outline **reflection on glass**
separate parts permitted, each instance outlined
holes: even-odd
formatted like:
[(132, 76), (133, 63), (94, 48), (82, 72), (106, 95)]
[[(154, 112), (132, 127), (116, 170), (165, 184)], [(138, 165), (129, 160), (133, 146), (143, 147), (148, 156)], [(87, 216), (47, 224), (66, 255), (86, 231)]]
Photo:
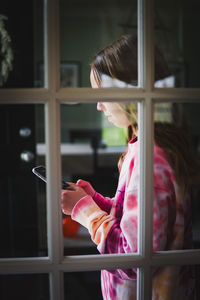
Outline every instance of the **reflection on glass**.
[(39, 127), (44, 121), (44, 109), (43, 105), (20, 105), (0, 105), (0, 134), (1, 138), (0, 145), (0, 166), (0, 233), (1, 237), (0, 258), (7, 257), (21, 257), (44, 256), (47, 254), (46, 243), (47, 236), (46, 231), (46, 200), (45, 185), (38, 180), (33, 174), (31, 170), (35, 165), (40, 164), (45, 161), (45, 152), (41, 153), (38, 149), (40, 149), (39, 142), (41, 142), (40, 136), (44, 136), (44, 128)]
[[(174, 265), (167, 266), (157, 267), (152, 268), (152, 299), (173, 299), (171, 300), (180, 299), (190, 299), (192, 300), (199, 299), (199, 266), (187, 265), (178, 266)], [(197, 297), (194, 296), (197, 295)]]
[(137, 283), (136, 276), (136, 269), (132, 270), (119, 270), (112, 270), (110, 271), (102, 270), (100, 275), (99, 271), (94, 272), (66, 273), (65, 272), (64, 277), (65, 299), (73, 300), (74, 299), (90, 299), (100, 300), (105, 299), (114, 299), (112, 298), (121, 299), (132, 299), (136, 300), (136, 287)]
[[(162, 103), (155, 104), (154, 116), (155, 122), (155, 142), (157, 146), (158, 157), (157, 157), (155, 174), (153, 182), (157, 182), (157, 189), (154, 200), (154, 217), (153, 221), (154, 227), (154, 239), (153, 241), (154, 251), (165, 250), (191, 249), (200, 247), (199, 228), (200, 230), (199, 213), (200, 177), (200, 157), (199, 146), (200, 136), (199, 132), (200, 124), (199, 118), (200, 108), (200, 104), (188, 102), (189, 103)], [(164, 156), (161, 154), (164, 149)]]
[(34, 154), (30, 151), (23, 151), (20, 155), (21, 160), (25, 162), (31, 162), (34, 158)]
[(1, 300), (9, 300), (18, 299), (22, 300), (33, 299), (39, 299), (48, 300), (50, 299), (49, 290), (49, 279), (47, 274), (25, 274), (21, 275), (0, 275), (1, 298)]
[(169, 75), (163, 80), (154, 85), (158, 87), (189, 87), (193, 88), (200, 87), (200, 82), (198, 74), (200, 63), (199, 54), (200, 44), (196, 36), (196, 30), (200, 25), (200, 4), (195, 1), (188, 3), (184, 1), (168, 1), (163, 5), (160, 1), (156, 0), (155, 3), (155, 40), (156, 44), (159, 48), (164, 56), (169, 68)]
[(26, 127), (22, 127), (24, 128), (20, 128), (19, 132), (20, 136), (21, 136), (25, 138), (29, 137), (31, 134), (31, 129)]
[[(89, 77), (90, 69), (89, 65), (93, 56), (101, 49), (112, 42), (117, 39), (122, 35), (131, 33), (132, 34), (137, 33), (137, 1), (128, 0), (124, 2), (123, 0), (115, 0), (113, 1), (100, 3), (96, 0), (92, 2), (88, 5), (87, 1), (83, 0), (84, 1), (60, 1), (60, 36), (61, 44), (60, 48), (61, 54), (61, 69), (63, 65), (68, 66), (63, 75), (61, 73), (61, 85), (64, 87), (69, 86), (74, 87), (76, 82), (77, 86), (86, 87), (90, 86)], [(62, 79), (67, 78), (67, 85), (65, 80)]]
[[(43, 1), (39, 1), (35, 0), (31, 1), (22, 1), (19, 3), (8, 0), (1, 0), (0, 33), (1, 42), (0, 47), (1, 58), (0, 79), (0, 87), (5, 88), (23, 88), (42, 87), (44, 82), (42, 66), (43, 64), (43, 51), (44, 47), (43, 36)], [(27, 11), (23, 15), (21, 11)]]

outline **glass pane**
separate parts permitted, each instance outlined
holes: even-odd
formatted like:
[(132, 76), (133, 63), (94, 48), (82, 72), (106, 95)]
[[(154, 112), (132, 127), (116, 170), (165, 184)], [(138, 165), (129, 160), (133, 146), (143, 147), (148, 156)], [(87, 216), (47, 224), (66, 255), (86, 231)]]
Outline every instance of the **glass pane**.
[(199, 115), (200, 111), (200, 103), (194, 103), (190, 102), (186, 103), (166, 103), (155, 103), (154, 117), (155, 121), (155, 147), (154, 184), (154, 222), (154, 235), (153, 243), (154, 251), (165, 250), (174, 250), (183, 249), (200, 248), (200, 225), (199, 218), (200, 204), (199, 200), (200, 192), (200, 123)]
[(98, 271), (94, 272), (80, 272), (64, 273), (64, 299), (68, 300), (81, 299), (90, 299), (101, 300), (103, 299), (101, 293), (100, 272)]
[(109, 271), (103, 269), (100, 274), (99, 270), (95, 272), (65, 273), (64, 276), (65, 298), (63, 298), (67, 300), (82, 299), (93, 299), (97, 300), (108, 299), (132, 299), (136, 300), (136, 287), (137, 283), (136, 276), (137, 270), (133, 269), (123, 270), (118, 269)]
[[(199, 73), (200, 61), (199, 54), (200, 48), (200, 44), (196, 36), (196, 31), (200, 26), (200, 3), (194, 0), (190, 1), (167, 1), (163, 4), (160, 0), (155, 0), (155, 38), (156, 44), (164, 57), (164, 60), (159, 58), (158, 53), (155, 58), (157, 59), (155, 77), (155, 86), (160, 87), (186, 87), (195, 88), (200, 87)], [(168, 72), (166, 65), (168, 65)]]
[(1, 300), (11, 300), (16, 299), (25, 300), (29, 299), (30, 300), (40, 299), (44, 300), (48, 300), (50, 299), (49, 290), (49, 279), (47, 274), (25, 274), (21, 275), (0, 275), (0, 292)]
[[(72, 87), (77, 86), (82, 87), (86, 87), (90, 86), (89, 76), (90, 70), (90, 63), (94, 55), (103, 48), (124, 34), (137, 34), (137, 1), (133, 0), (114, 0), (105, 2), (91, 1), (86, 0), (80, 1), (69, 0), (71, 1), (60, 1), (60, 35), (61, 45), (60, 49), (61, 59), (61, 85), (64, 87)], [(123, 82), (115, 81), (111, 83), (110, 78), (105, 77), (105, 86), (116, 86), (120, 87), (126, 85), (134, 80), (134, 86), (137, 79), (137, 71), (136, 69), (137, 59), (133, 59), (132, 63), (134, 64), (134, 79), (132, 76), (129, 81), (124, 83), (125, 79), (116, 77)], [(134, 54), (137, 55), (137, 46), (134, 50)], [(129, 60), (129, 66), (131, 61)]]
[(195, 265), (195, 272), (196, 286), (196, 299), (199, 299), (200, 297), (200, 267), (199, 265)]
[(38, 145), (44, 135), (44, 128), (40, 128), (41, 120), (43, 123), (44, 117), (44, 109), (43, 105), (38, 105), (0, 105), (0, 149), (1, 153), (0, 158), (0, 216), (0, 232), (1, 238), (0, 257), (15, 257), (42, 256), (47, 255), (46, 242), (46, 209), (45, 184), (35, 177), (31, 169), (36, 165), (44, 162), (44, 152), (42, 157)]
[[(172, 265), (168, 265), (170, 266), (154, 267), (152, 270), (152, 299), (156, 299), (185, 300), (190, 299), (192, 300), (199, 299), (199, 266), (188, 265), (178, 266)], [(194, 296), (197, 295), (197, 297)]]
[(39, 87), (43, 86), (44, 81), (43, 76), (43, 51), (44, 47), (43, 38), (43, 1), (35, 0), (27, 1), (23, 0), (18, 3), (11, 0), (2, 0), (1, 3), (0, 30), (0, 36), (1, 40), (0, 47), (1, 58), (0, 79), (0, 87), (5, 88), (24, 88)]
[[(94, 214), (99, 214), (96, 231), (91, 231), (93, 220), (89, 224), (90, 216), (86, 215), (82, 218), (74, 215), (72, 220), (64, 209), (63, 214), (64, 255), (110, 253), (124, 253), (137, 252), (137, 209), (138, 173), (137, 138), (131, 139), (131, 131), (122, 127), (128, 126), (127, 119), (129, 109), (129, 118), (132, 112), (135, 117), (137, 109), (137, 104), (130, 103), (122, 104), (112, 103), (100, 104), (107, 106), (107, 110), (105, 114), (109, 111), (109, 124), (104, 115), (101, 111), (97, 111), (96, 105), (92, 104), (61, 105), (61, 143), (62, 165), (62, 175), (64, 180), (70, 182), (75, 183), (80, 179), (89, 182), (93, 188), (85, 189), (85, 194), (76, 199), (78, 201), (88, 193), (87, 202), (83, 206), (89, 210), (94, 208)], [(128, 145), (129, 153), (126, 155), (127, 145), (127, 140), (132, 139)], [(107, 248), (103, 246), (104, 241), (108, 243)], [(127, 227), (127, 221), (129, 223), (130, 231)], [(133, 166), (135, 160), (135, 167), (132, 173)], [(137, 130), (136, 126), (134, 136), (134, 138)], [(68, 199), (66, 205), (71, 201)]]

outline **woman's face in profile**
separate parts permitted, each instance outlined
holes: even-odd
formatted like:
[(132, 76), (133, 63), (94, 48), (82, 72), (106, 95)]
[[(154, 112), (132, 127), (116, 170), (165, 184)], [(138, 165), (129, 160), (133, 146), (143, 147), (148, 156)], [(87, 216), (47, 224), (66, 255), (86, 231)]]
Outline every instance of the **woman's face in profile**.
[[(130, 121), (127, 118), (121, 107), (120, 107), (119, 103), (113, 102), (98, 102), (97, 105), (97, 110), (102, 111), (103, 111), (105, 115), (108, 119), (108, 121), (112, 123), (116, 126), (122, 128), (126, 128), (130, 125)], [(95, 78), (93, 70), (91, 70), (90, 77), (91, 87), (94, 88), (99, 88), (99, 86)]]

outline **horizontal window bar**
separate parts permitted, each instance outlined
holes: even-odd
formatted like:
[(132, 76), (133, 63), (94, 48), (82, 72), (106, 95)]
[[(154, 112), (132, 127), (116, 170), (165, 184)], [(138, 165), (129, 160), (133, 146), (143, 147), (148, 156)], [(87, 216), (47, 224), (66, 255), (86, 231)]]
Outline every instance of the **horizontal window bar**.
[(100, 89), (82, 88), (66, 88), (61, 90), (58, 92), (54, 92), (47, 89), (18, 89), (0, 90), (0, 104), (21, 103), (43, 103), (49, 101), (54, 98), (63, 103), (67, 102), (72, 103), (77, 102), (90, 103), (94, 103), (98, 101), (124, 101), (133, 101), (133, 97), (137, 101), (141, 101), (141, 99), (150, 98), (155, 100), (153, 101), (162, 101), (163, 98), (168, 101), (172, 101), (176, 100), (181, 101), (187, 101), (193, 99), (199, 101), (200, 97), (200, 89), (190, 89), (182, 88), (178, 89), (168, 88), (160, 88), (156, 89), (151, 92), (146, 92), (145, 90), (137, 88), (104, 88)]
[(198, 249), (194, 249), (190, 250), (186, 250), (166, 251), (161, 251), (153, 253), (152, 258), (152, 262), (151, 264), (155, 266), (157, 265), (161, 266), (162, 265), (182, 265), (200, 264), (200, 250)]
[(65, 257), (62, 263), (62, 270), (65, 271), (89, 271), (105, 269), (127, 269), (141, 267), (144, 262), (144, 258), (143, 258), (139, 255), (135, 254), (131, 254), (115, 255), (107, 254), (109, 255), (87, 255), (85, 260), (84, 256), (69, 256)]
[(49, 273), (52, 269), (52, 264), (51, 260), (47, 257), (43, 258), (37, 258), (16, 258), (0, 259), (0, 274), (9, 274), (28, 273), (40, 273), (44, 272), (45, 273)]
[(105, 269), (122, 269), (137, 268), (141, 267), (146, 264), (150, 266), (178, 265), (185, 265), (200, 264), (200, 250), (188, 250), (166, 251), (154, 252), (151, 259), (147, 261), (145, 258), (137, 254), (133, 254), (95, 255), (73, 256), (68, 256), (63, 259), (62, 263), (57, 264), (53, 264), (51, 260), (48, 257), (44, 258), (25, 258), (3, 259), (0, 260), (0, 274), (28, 273), (39, 273), (44, 272), (48, 273), (56, 269), (62, 271), (68, 272), (75, 271), (89, 271)]
[(0, 89), (0, 104), (7, 104), (19, 102), (20, 103), (43, 103), (50, 99), (50, 95), (52, 98), (52, 93), (51, 93), (46, 89)]

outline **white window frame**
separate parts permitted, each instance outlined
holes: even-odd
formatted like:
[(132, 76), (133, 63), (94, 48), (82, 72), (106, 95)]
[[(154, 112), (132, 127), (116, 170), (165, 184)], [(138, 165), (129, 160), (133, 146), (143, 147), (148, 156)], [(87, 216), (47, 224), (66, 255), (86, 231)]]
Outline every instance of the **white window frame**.
[[(0, 104), (33, 103), (43, 103), (45, 107), (45, 128), (47, 149), (46, 158), (48, 180), (47, 185), (47, 220), (48, 242), (48, 257), (42, 258), (24, 258), (0, 259), (0, 274), (22, 274), (45, 273), (50, 275), (50, 300), (64, 300), (63, 278), (64, 272), (81, 271), (91, 271), (105, 269), (119, 268), (124, 269), (133, 267), (138, 268), (137, 291), (137, 300), (151, 300), (152, 280), (151, 266), (194, 264), (200, 264), (200, 250), (170, 251), (152, 253), (152, 235), (153, 169), (153, 109), (154, 103), (163, 101), (176, 102), (191, 101), (199, 102), (200, 89), (170, 88), (153, 88), (154, 76), (153, 30), (154, 24), (154, 5), (153, 0), (138, 0), (138, 20), (139, 88), (133, 89), (118, 89), (114, 88), (108, 89), (72, 88), (60, 88), (59, 77), (59, 64), (60, 60), (59, 53), (59, 8), (57, 0), (44, 0), (45, 42), (45, 88), (39, 89), (0, 89)], [(139, 138), (141, 150), (140, 157), (140, 196), (139, 219), (139, 250), (138, 254), (67, 256), (63, 257), (63, 244), (61, 220), (60, 199), (61, 159), (60, 146), (60, 103), (73, 102), (93, 103), (100, 100), (107, 101), (132, 101), (137, 98), (139, 109)]]

